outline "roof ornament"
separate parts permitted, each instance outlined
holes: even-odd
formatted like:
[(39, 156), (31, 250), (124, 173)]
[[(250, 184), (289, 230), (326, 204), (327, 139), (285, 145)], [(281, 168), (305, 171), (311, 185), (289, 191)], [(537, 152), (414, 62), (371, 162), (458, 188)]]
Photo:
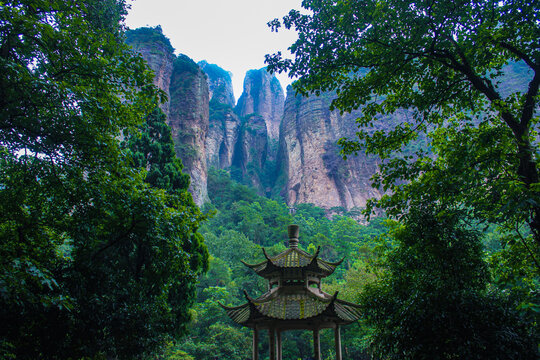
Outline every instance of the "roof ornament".
[(289, 247), (292, 248), (298, 248), (299, 227), (298, 225), (294, 225), (294, 224), (288, 226), (289, 243)]
[(265, 257), (268, 261), (272, 261), (271, 260), (267, 252), (266, 251), (266, 250), (263, 246), (262, 250)]

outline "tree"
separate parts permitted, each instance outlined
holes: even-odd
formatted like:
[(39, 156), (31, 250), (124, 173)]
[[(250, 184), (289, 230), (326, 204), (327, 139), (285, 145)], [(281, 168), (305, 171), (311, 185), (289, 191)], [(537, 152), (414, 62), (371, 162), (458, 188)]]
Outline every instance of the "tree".
[(147, 173), (145, 181), (155, 187), (163, 189), (170, 193), (180, 192), (184, 192), (188, 189), (190, 180), (189, 175), (182, 173), (183, 165), (180, 159), (176, 157), (174, 150), (174, 145), (170, 128), (166, 123), (166, 116), (157, 106), (147, 118), (145, 122), (141, 125), (138, 132), (129, 137), (124, 145), (128, 148), (134, 167), (146, 169)]
[[(411, 204), (437, 200), (467, 206), (477, 218), (503, 224), (512, 229), (526, 222), (534, 236), (535, 247), (540, 246), (540, 206), (537, 133), (540, 74), (540, 9), (537, 2), (526, 1), (466, 0), (455, 1), (355, 0), (305, 0), (302, 6), (308, 10), (307, 15), (293, 9), (280, 22), (277, 18), (269, 24), (274, 31), (283, 25), (298, 32), (299, 38), (290, 48), (295, 59), (284, 59), (280, 53), (266, 56), (270, 71), (289, 71), (289, 77), (300, 77), (292, 86), (302, 94), (336, 91), (337, 95), (331, 106), (343, 112), (361, 108), (362, 114), (357, 121), (359, 128), (357, 139), (340, 139), (343, 152), (347, 156), (362, 150), (379, 155), (384, 161), (374, 183), (393, 193), (377, 202), (391, 215), (403, 215)], [(408, 119), (401, 119), (393, 129), (377, 128), (379, 115), (394, 114), (400, 109), (407, 109)], [(425, 135), (435, 156), (424, 150), (411, 154), (399, 154), (407, 145)], [(517, 76), (529, 82), (521, 87), (508, 86), (504, 73), (510, 69), (519, 72)], [(536, 250), (532, 248), (528, 255), (533, 256)]]
[[(70, 0), (66, 1), (14, 0), (4, 2), (0, 8), (0, 260), (0, 357), (34, 358), (92, 358), (97, 357), (136, 358), (162, 345), (168, 337), (182, 333), (189, 318), (188, 309), (193, 300), (196, 277), (206, 266), (207, 253), (196, 227), (203, 217), (189, 195), (185, 176), (180, 173), (181, 165), (170, 153), (171, 140), (161, 117), (145, 119), (157, 105), (160, 94), (152, 84), (152, 75), (141, 57), (134, 54), (123, 41), (122, 20), (127, 11), (124, 0)], [(123, 136), (132, 147), (120, 145)], [(145, 149), (146, 163), (138, 154)]]
[(379, 358), (422, 359), (535, 359), (539, 356), (537, 347), (538, 333), (528, 333), (527, 327), (511, 300), (496, 292), (487, 292), (488, 268), (482, 257), (482, 245), (477, 232), (470, 229), (464, 219), (463, 212), (450, 209), (443, 210), (434, 206), (420, 209), (414, 208), (406, 217), (402, 226), (397, 227), (394, 232), (395, 247), (389, 251), (376, 281), (367, 285), (361, 295), (361, 304), (365, 315), (365, 322), (370, 328), (370, 348)]

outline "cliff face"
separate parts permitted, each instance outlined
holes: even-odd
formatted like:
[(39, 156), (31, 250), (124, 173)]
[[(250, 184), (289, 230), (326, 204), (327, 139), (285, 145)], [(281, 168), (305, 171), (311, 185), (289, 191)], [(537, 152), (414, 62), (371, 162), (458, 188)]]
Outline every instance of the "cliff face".
[(191, 177), (190, 191), (196, 204), (201, 205), (208, 200), (207, 187), (206, 141), (209, 125), (209, 95), (207, 79), (205, 75), (196, 63), (185, 55), (180, 55), (174, 61), (170, 87), (170, 106), (168, 121), (171, 128), (177, 156), (181, 158), (187, 172)]
[(208, 199), (207, 190), (207, 172), (205, 143), (209, 125), (209, 92), (206, 76), (196, 63), (185, 55), (175, 56), (169, 41), (162, 33), (161, 28), (142, 28), (127, 32), (127, 43), (133, 47), (134, 51), (139, 52), (148, 63), (155, 75), (154, 84), (167, 93), (168, 97), (168, 102), (160, 106), (167, 116), (167, 122), (171, 128), (176, 154), (181, 159), (184, 166), (184, 172), (188, 173), (191, 178), (190, 191), (196, 204), (200, 206)]
[[(140, 53), (154, 73), (154, 85), (166, 92), (168, 100), (170, 96), (169, 90), (173, 67), (173, 62), (175, 58), (174, 51), (168, 39), (161, 33), (161, 28), (141, 28), (127, 33), (127, 43), (132, 47), (134, 51)], [(170, 102), (168, 101), (160, 106), (161, 110), (168, 116)]]
[(241, 170), (241, 175), (245, 182), (253, 186), (261, 194), (267, 193), (269, 189), (267, 189), (268, 182), (264, 175), (268, 149), (268, 135), (265, 121), (263, 117), (255, 113), (244, 118), (242, 124), (238, 141), (235, 148), (234, 156), (232, 165)]
[(307, 97), (295, 96), (293, 91), (289, 86), (285, 105), (285, 109), (280, 131), (278, 162), (282, 174), (281, 195), (285, 197), (290, 206), (299, 203), (312, 203), (323, 208), (342, 207), (346, 209), (365, 206), (366, 200), (372, 197), (382, 196), (376, 189), (371, 188), (369, 179), (377, 169), (377, 158), (362, 155), (350, 157), (345, 162), (339, 154), (339, 149), (336, 143), (338, 139), (345, 136), (352, 137), (356, 128), (354, 123), (355, 115), (351, 114), (340, 115), (337, 111), (330, 112), (329, 107), (333, 95), (328, 94)]
[[(244, 90), (236, 107), (230, 74), (216, 65), (201, 62), (197, 65), (185, 55), (174, 56), (172, 46), (159, 27), (138, 29), (127, 33), (127, 41), (149, 64), (155, 74), (155, 84), (169, 95), (169, 101), (162, 106), (172, 130), (176, 152), (183, 162), (185, 171), (191, 176), (191, 192), (196, 203), (201, 206), (207, 199), (207, 167), (228, 169), (233, 177), (256, 188), (260, 194), (281, 194), (291, 206), (298, 203), (311, 203), (329, 210), (336, 206), (348, 209), (365, 206), (367, 198), (382, 196), (379, 192), (371, 187), (370, 177), (377, 171), (378, 158), (361, 154), (344, 161), (339, 154), (338, 139), (342, 137), (355, 138), (357, 113), (341, 115), (328, 109), (334, 94), (306, 97), (296, 96), (289, 88), (286, 101), (278, 80), (263, 69), (248, 71), (244, 81)], [(532, 75), (523, 63), (511, 63), (505, 67), (500, 89), (505, 97), (517, 89), (523, 90)], [(377, 126), (392, 127), (399, 121), (406, 121), (406, 110), (378, 120)]]
[(210, 64), (205, 61), (198, 62), (198, 64), (207, 76), (208, 80), (209, 93), (210, 99), (216, 101), (217, 103), (227, 105), (232, 108), (235, 106), (235, 99), (233, 90), (232, 81), (230, 73), (214, 64)]
[(223, 169), (232, 166), (233, 154), (240, 130), (240, 119), (234, 112), (233, 108), (235, 103), (231, 78), (229, 73), (216, 65), (203, 61), (198, 63), (202, 70), (206, 73), (208, 82), (210, 101), (209, 107), (210, 111), (209, 124), (209, 129), (206, 141), (206, 158), (208, 167), (214, 167)]
[(210, 110), (209, 130), (206, 140), (206, 157), (208, 167), (214, 167), (222, 169), (229, 168), (232, 164), (234, 150), (238, 139), (239, 133), (240, 120), (230, 107), (219, 107), (219, 104), (215, 105), (211, 101)]
[(255, 113), (261, 116), (264, 120), (266, 124), (268, 135), (271, 139), (279, 139), (279, 126), (283, 115), (284, 103), (284, 97), (283, 90), (279, 82), (275, 76), (271, 75), (264, 68), (257, 70), (251, 70), (247, 72), (244, 80), (243, 93), (239, 99), (236, 109), (237, 113), (242, 117)]

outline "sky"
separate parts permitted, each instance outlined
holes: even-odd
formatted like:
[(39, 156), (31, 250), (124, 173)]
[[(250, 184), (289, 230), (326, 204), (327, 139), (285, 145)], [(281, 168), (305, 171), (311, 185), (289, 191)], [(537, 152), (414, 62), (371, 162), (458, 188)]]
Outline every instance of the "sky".
[[(285, 56), (290, 54), (287, 49), (297, 38), (295, 31), (282, 29), (278, 32), (272, 32), (266, 24), (270, 20), (284, 16), (292, 9), (300, 9), (301, 0), (133, 0), (128, 2), (131, 6), (126, 21), (127, 26), (132, 29), (144, 26), (161, 26), (164, 34), (169, 38), (176, 54), (183, 53), (197, 62), (205, 60), (209, 63), (217, 65), (233, 74), (232, 78), (235, 98), (238, 99), (242, 92), (244, 76), (247, 70), (264, 68), (264, 55), (281, 51)], [(285, 74), (277, 75), (285, 91), (286, 87), (291, 81)]]

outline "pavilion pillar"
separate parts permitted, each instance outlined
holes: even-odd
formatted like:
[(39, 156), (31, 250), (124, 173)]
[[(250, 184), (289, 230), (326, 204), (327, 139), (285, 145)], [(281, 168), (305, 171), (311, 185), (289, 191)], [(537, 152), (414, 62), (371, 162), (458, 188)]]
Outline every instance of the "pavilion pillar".
[(314, 355), (314, 359), (317, 360), (321, 360), (320, 341), (319, 329), (317, 328), (313, 330), (313, 337)]
[(337, 323), (336, 326), (334, 330), (335, 340), (335, 346), (336, 360), (342, 360), (341, 344), (340, 327)]
[(259, 360), (258, 346), (259, 340), (259, 334), (258, 330), (255, 326), (253, 330), (253, 335), (252, 354), (252, 360)]
[(269, 350), (270, 356), (270, 360), (277, 360), (276, 355), (276, 332), (275, 328), (271, 327), (270, 327), (268, 331), (269, 333), (269, 345), (270, 349)]
[(278, 329), (276, 333), (277, 339), (277, 360), (282, 360), (282, 338), (280, 329)]

